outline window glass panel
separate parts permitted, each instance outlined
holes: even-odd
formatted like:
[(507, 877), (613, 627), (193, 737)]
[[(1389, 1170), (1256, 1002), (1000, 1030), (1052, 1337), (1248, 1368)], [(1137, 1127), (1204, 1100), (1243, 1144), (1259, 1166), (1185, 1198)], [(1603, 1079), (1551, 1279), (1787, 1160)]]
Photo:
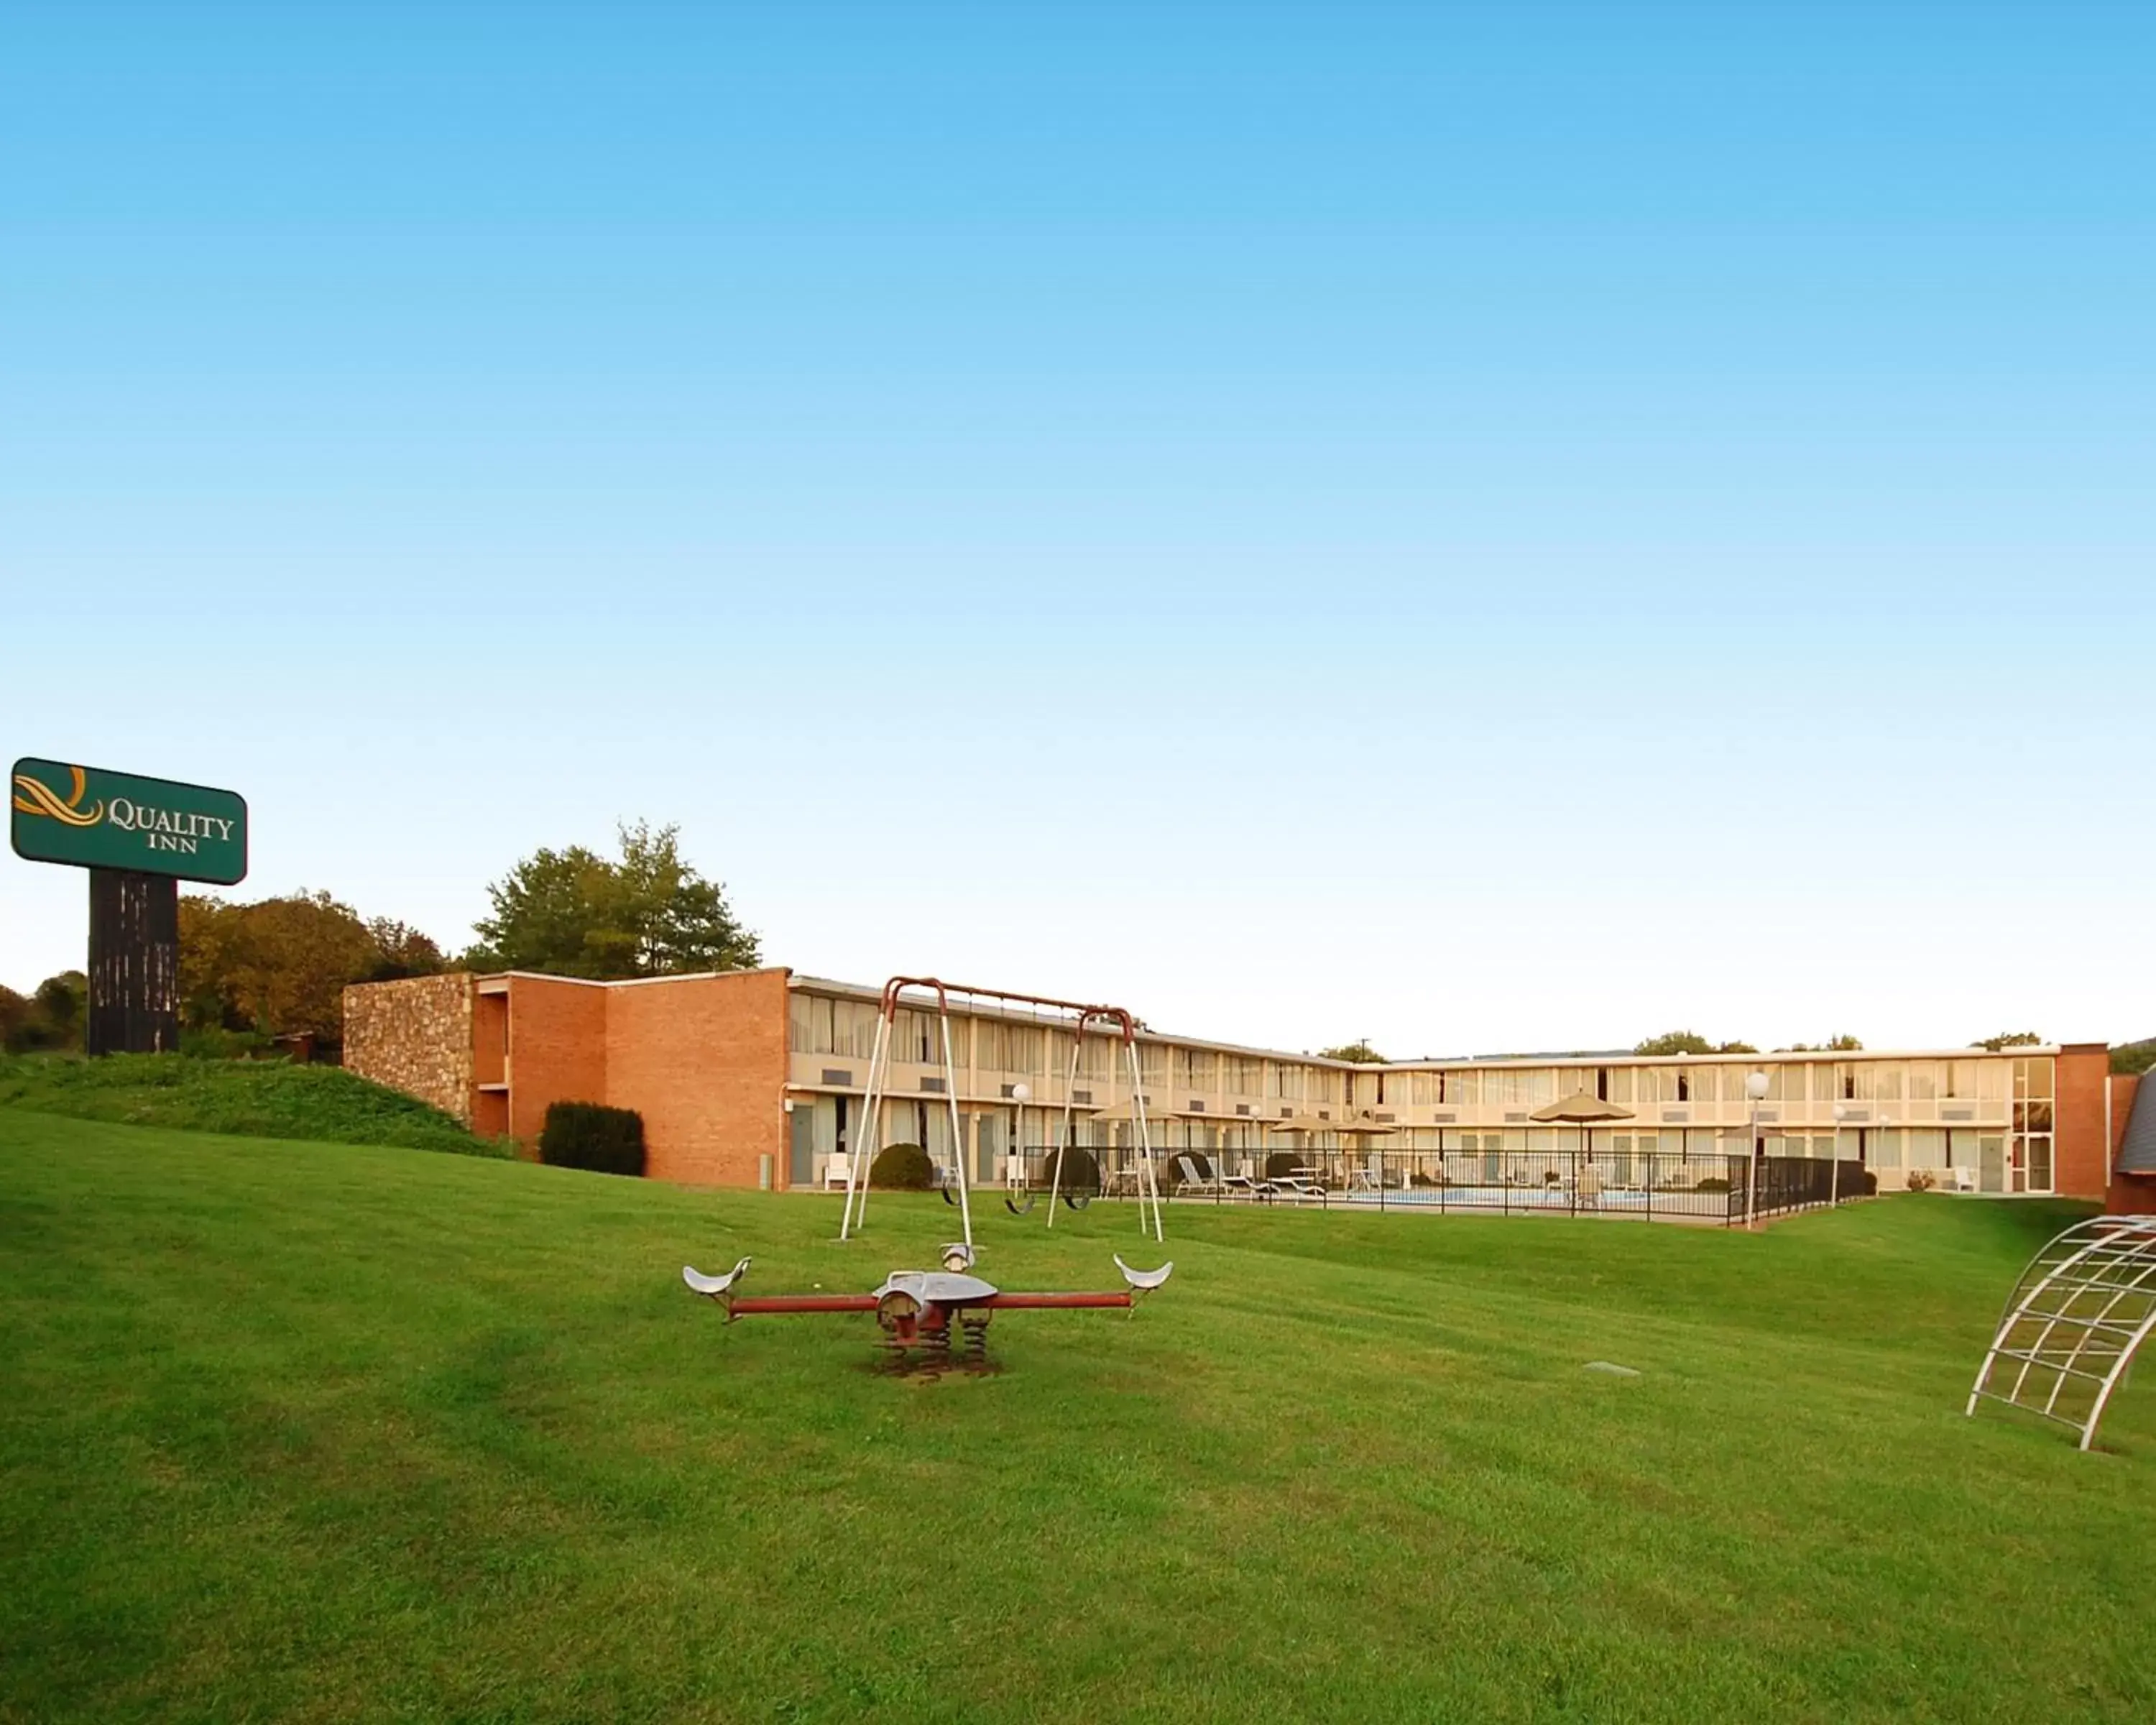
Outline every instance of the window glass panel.
[(1470, 1106), (1479, 1106), (1481, 1100), (1481, 1074), (1474, 1071), (1454, 1071), (1445, 1074), (1445, 1099), (1449, 1101)]
[(1866, 1148), (1868, 1163), (1876, 1168), (1898, 1169), (1902, 1166), (1902, 1132), (1898, 1129), (1883, 1129), (1869, 1132)]
[(788, 1033), (788, 1047), (791, 1053), (802, 1054), (814, 1052), (813, 1040), (813, 1016), (814, 998), (797, 992), (789, 995)]
[(1691, 1099), (1694, 1103), (1715, 1104), (1718, 1099), (1718, 1070), (1712, 1065), (1687, 1069)]
[(1978, 1097), (1986, 1101), (2004, 1101), (2007, 1095), (2010, 1063), (2007, 1060), (1994, 1059), (1977, 1062)]
[(1521, 1075), (1522, 1083), (1521, 1101), (1525, 1106), (1535, 1108), (1548, 1106), (1558, 1099), (1556, 1087), (1557, 1074), (1553, 1068), (1532, 1069)]
[(1942, 1079), (1940, 1062), (1913, 1062), (1907, 1068), (1907, 1100), (1912, 1101), (1927, 1101), (1937, 1100)]
[(1873, 1063), (1875, 1075), (1873, 1093), (1875, 1100), (1884, 1101), (1897, 1101), (1902, 1099), (1904, 1086), (1904, 1068), (1898, 1063)]
[(2030, 1190), (2049, 1192), (2053, 1187), (2052, 1150), (2053, 1140), (2051, 1137), (2037, 1137), (2029, 1140), (2026, 1163), (2028, 1186)]
[(1617, 1106), (1633, 1106), (1636, 1087), (1636, 1068), (1620, 1066), (1608, 1069), (1608, 1101)]

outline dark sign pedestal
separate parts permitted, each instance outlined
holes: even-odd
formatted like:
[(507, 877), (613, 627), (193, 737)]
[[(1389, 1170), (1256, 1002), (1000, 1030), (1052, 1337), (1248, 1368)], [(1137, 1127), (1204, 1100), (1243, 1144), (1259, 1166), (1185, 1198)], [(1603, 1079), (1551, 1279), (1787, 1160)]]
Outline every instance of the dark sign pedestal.
[(91, 1055), (121, 1052), (147, 1053), (177, 1051), (179, 1040), (177, 880), (167, 875), (95, 867), (90, 870), (88, 1050)]

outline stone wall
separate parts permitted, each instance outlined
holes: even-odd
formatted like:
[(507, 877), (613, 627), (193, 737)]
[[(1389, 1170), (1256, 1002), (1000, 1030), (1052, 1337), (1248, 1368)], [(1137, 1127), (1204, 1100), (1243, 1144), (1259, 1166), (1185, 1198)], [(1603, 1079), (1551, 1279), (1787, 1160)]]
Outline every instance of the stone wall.
[(437, 1106), (470, 1127), (473, 1118), (473, 1043), (474, 978), (466, 972), (349, 986), (344, 990), (344, 1065), (348, 1070)]

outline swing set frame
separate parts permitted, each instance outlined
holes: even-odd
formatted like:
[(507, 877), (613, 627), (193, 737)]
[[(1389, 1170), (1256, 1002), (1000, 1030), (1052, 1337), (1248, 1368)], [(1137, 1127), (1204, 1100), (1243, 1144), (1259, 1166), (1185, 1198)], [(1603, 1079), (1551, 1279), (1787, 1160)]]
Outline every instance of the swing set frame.
[(848, 1240), (864, 1226), (870, 1163), (880, 1150), (884, 1105), (888, 1100), (896, 1016), (906, 991), (915, 991), (914, 1007), (926, 1005), (918, 997), (932, 993), (937, 1012), (945, 1102), (950, 1113), (953, 1168), (965, 1245), (973, 1247), (965, 1141), (950, 1029), (951, 996), (1075, 1015), (1052, 1027), (1071, 1029), (1071, 1058), (1065, 1088), (1063, 1142), (1055, 1151), (1048, 1221), (1052, 1229), (1065, 1154), (1073, 1145), (1078, 1107), (1074, 1097), (1085, 1035), (1096, 1022), (1122, 1041), (1131, 1082), (1131, 1115), (1137, 1140), (1141, 1232), (1147, 1231), (1148, 1203), (1152, 1238), (1164, 1241), (1164, 1226), (1137, 1050), (1137, 1021), (1127, 1009), (951, 983), (932, 977), (894, 976), (883, 986), (855, 1148), (847, 1160), (847, 1186), (839, 1238)]

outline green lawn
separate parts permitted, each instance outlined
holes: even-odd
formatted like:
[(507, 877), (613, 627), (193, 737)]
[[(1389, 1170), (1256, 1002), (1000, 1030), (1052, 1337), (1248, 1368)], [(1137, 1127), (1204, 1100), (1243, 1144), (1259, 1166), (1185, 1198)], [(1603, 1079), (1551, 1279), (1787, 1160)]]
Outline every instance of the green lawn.
[(507, 1142), (480, 1139), (445, 1112), (332, 1065), (294, 1065), (282, 1059), (250, 1061), (165, 1055), (110, 1055), (93, 1060), (77, 1055), (0, 1055), (0, 1108), (28, 1109), (78, 1118), (235, 1134), (396, 1146), (501, 1158), (515, 1153)]
[[(836, 1245), (837, 1201), (685, 1191), (510, 1162), (179, 1133), (0, 1111), (0, 1718), (892, 1720), (2129, 1719), (2155, 1716), (2156, 1384), (2121, 1394), (2098, 1455), (2003, 1411), (1962, 1419), (1966, 1386), (2018, 1262), (2072, 1207), (1896, 1198), (1746, 1235), (1632, 1223), (1169, 1210), (1175, 1281), (1139, 1313), (1009, 1313), (995, 1323), (1000, 1376), (905, 1382), (875, 1373), (866, 1317), (721, 1320), (677, 1279), (754, 1253), (752, 1290), (864, 1289), (949, 1235), (952, 1213), (936, 1199), (876, 1199), (865, 1241)], [(1056, 1225), (983, 1210), (983, 1272), (1012, 1286), (1110, 1285), (1111, 1249), (1145, 1262), (1131, 1210), (1104, 1205)], [(1582, 1372), (1598, 1358), (1640, 1368), (1636, 1380)]]

